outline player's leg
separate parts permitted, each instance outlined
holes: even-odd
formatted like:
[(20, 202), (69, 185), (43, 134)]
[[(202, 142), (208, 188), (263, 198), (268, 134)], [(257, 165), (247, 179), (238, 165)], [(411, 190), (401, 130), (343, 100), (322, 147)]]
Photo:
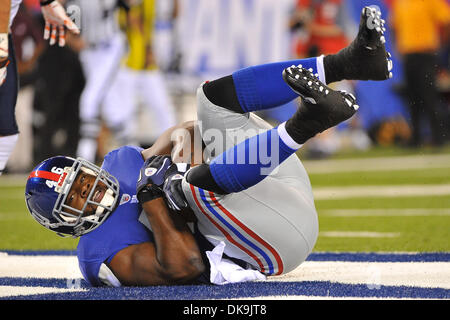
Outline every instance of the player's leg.
[(252, 111), (266, 109), (288, 102), (298, 97), (283, 80), (281, 76), (283, 69), (297, 63), (307, 68), (316, 74), (323, 74), (321, 64), (322, 58), (314, 58), (288, 61), (276, 63), (265, 64), (247, 68), (238, 71), (229, 76), (202, 84), (197, 91), (197, 117), (202, 138), (206, 146), (203, 159), (207, 162), (230, 147), (244, 140), (250, 135), (256, 135), (258, 129), (268, 130), (272, 127), (268, 123), (249, 112)]
[(216, 157), (208, 164), (194, 168), (187, 175), (187, 181), (197, 186), (204, 186), (208, 182), (209, 189), (218, 193), (229, 193), (238, 192), (250, 188), (261, 181), (283, 162), (296, 152), (306, 141), (315, 135), (344, 121), (353, 116), (358, 108), (356, 104), (355, 97), (347, 93), (333, 90), (318, 80), (312, 72), (300, 67), (289, 67), (283, 73), (283, 78), (292, 91), (303, 98), (301, 107), (289, 120), (276, 127), (253, 136), (235, 145)]
[(90, 49), (89, 48), (81, 52), (80, 57), (86, 77), (86, 84), (80, 99), (80, 139), (77, 150), (77, 155), (94, 163), (97, 149), (97, 139), (99, 135), (101, 127), (100, 116), (100, 108), (106, 93), (110, 88), (119, 68), (120, 62), (124, 52), (124, 45), (122, 36), (118, 36), (111, 42), (110, 47)]
[(162, 73), (158, 70), (145, 70), (140, 73), (139, 77), (141, 80), (139, 83), (140, 92), (145, 104), (158, 121), (158, 131), (153, 133), (156, 138), (163, 132), (176, 124), (176, 119), (175, 108), (167, 89)]
[(292, 65), (300, 65), (314, 74), (322, 82), (326, 84), (342, 80), (385, 80), (391, 77), (392, 62), (389, 58), (390, 54), (386, 51), (384, 36), (384, 22), (381, 18), (381, 12), (366, 7), (362, 11), (359, 32), (355, 40), (346, 48), (336, 54), (314, 58), (288, 61), (259, 65), (242, 69), (229, 76), (203, 84), (203, 89), (207, 98), (214, 104), (226, 108), (235, 112), (242, 113), (272, 108), (289, 102), (297, 97), (283, 81), (279, 76), (283, 70)]
[(99, 116), (100, 113), (101, 89), (97, 87), (100, 82), (96, 81), (96, 76), (101, 74), (97, 65), (97, 68), (93, 62), (97, 60), (95, 57), (95, 52), (90, 49), (86, 49), (80, 53), (80, 59), (82, 63), (86, 79), (86, 83), (80, 98), (80, 138), (79, 140), (76, 155), (90, 161), (95, 162), (95, 156), (97, 149), (97, 140), (101, 127)]
[(288, 67), (294, 65), (301, 65), (305, 68), (316, 74), (318, 78), (324, 81), (323, 57), (317, 57), (317, 58), (301, 59), (258, 65), (238, 70), (231, 75), (203, 84), (203, 90), (206, 97), (214, 104), (238, 113), (244, 113), (267, 109), (282, 105), (291, 101), (298, 97), (283, 80), (280, 76), (283, 70)]
[(15, 116), (15, 108), (17, 100), (18, 90), (18, 76), (15, 56), (12, 38), (9, 35), (9, 52), (10, 62), (7, 68), (7, 76), (2, 86), (0, 86), (0, 176), (6, 166), (8, 159), (14, 148), (18, 139), (18, 134), (19, 132)]
[(441, 146), (444, 142), (445, 135), (443, 131), (444, 127), (444, 118), (441, 114), (440, 109), (441, 102), (439, 98), (439, 93), (436, 87), (436, 83), (438, 63), (437, 63), (436, 58), (433, 54), (420, 55), (417, 60), (416, 69), (423, 69), (415, 75), (416, 79), (419, 83), (417, 93), (420, 97), (419, 100), (414, 101), (420, 105), (415, 108), (420, 106), (423, 101), (423, 110), (428, 117), (431, 132), (432, 144), (436, 146)]
[[(289, 95), (302, 96), (303, 105), (290, 120), (276, 128), (269, 128), (264, 132), (245, 139), (237, 139), (237, 144), (217, 156), (208, 164), (196, 167), (190, 170), (183, 181), (183, 190), (191, 207), (196, 209), (200, 230), (214, 245), (223, 240), (226, 244), (225, 254), (248, 262), (266, 274), (278, 274), (290, 271), (306, 259), (314, 246), (318, 233), (317, 217), (310, 185), (297, 157), (291, 156), (304, 142), (315, 134), (349, 118), (358, 109), (353, 96), (332, 90), (314, 76), (315, 70), (310, 71), (303, 68), (294, 67), (286, 70), (283, 78), (295, 94), (283, 92), (282, 96), (259, 104), (258, 108), (272, 105), (275, 99), (289, 99)], [(212, 98), (211, 91), (199, 89), (199, 118), (204, 126), (203, 130), (216, 127), (223, 128), (227, 139), (229, 132), (240, 126), (245, 129), (256, 117), (244, 113), (259, 103), (251, 103), (259, 99), (252, 98), (242, 104), (233, 77), (227, 77), (207, 86), (218, 85), (215, 92), (223, 92), (220, 87), (224, 85), (228, 86), (228, 94), (219, 95), (227, 102), (222, 105), (221, 100)], [(267, 176), (273, 162), (268, 165), (263, 155), (270, 155), (269, 160), (274, 160), (273, 155), (283, 168), (288, 168), (292, 176), (280, 177), (271, 174)], [(255, 155), (253, 162), (239, 163), (239, 155), (244, 155), (243, 159), (250, 159)], [(265, 65), (257, 70), (263, 73), (274, 67)], [(269, 82), (275, 77), (280, 80), (281, 69), (280, 73), (269, 75)], [(383, 56), (384, 69), (388, 70), (388, 60)], [(246, 94), (259, 94), (257, 90), (249, 89)], [(262, 175), (262, 168), (268, 170)], [(275, 96), (281, 91), (276, 89)], [(256, 128), (264, 128), (255, 124)]]
[(103, 102), (102, 115), (103, 119), (113, 135), (116, 144), (120, 146), (131, 144), (138, 144), (133, 139), (133, 135), (136, 123), (135, 119), (136, 115), (136, 108), (137, 104), (136, 97), (136, 88), (139, 81), (137, 73), (132, 71), (125, 67), (121, 67), (118, 71), (111, 87), (108, 91)]
[(0, 136), (0, 175), (2, 174), (4, 169), (5, 169), (7, 162), (10, 156), (13, 151), (15, 146), (18, 139), (18, 134), (14, 134), (12, 135), (4, 136)]
[[(283, 78), (291, 89), (303, 98), (301, 107), (288, 122), (248, 138), (214, 158), (210, 163), (192, 168), (186, 175), (182, 182), (183, 192), (190, 206), (196, 214), (200, 231), (214, 244), (225, 242), (225, 252), (228, 256), (244, 260), (265, 274), (276, 275), (291, 271), (304, 261), (314, 247), (318, 234), (318, 221), (310, 186), (305, 181), (305, 177), (291, 156), (304, 142), (315, 134), (351, 117), (357, 109), (353, 96), (333, 90), (322, 83), (307, 69), (296, 67), (289, 67), (283, 73)], [(291, 176), (281, 178), (271, 175), (273, 168), (280, 164), (289, 169)]]
[[(268, 130), (271, 126), (247, 111), (269, 108), (297, 98), (300, 96), (287, 85), (282, 77), (283, 67), (291, 67), (293, 62), (299, 63), (302, 70), (308, 69), (308, 74), (323, 74), (321, 58), (312, 58), (299, 60), (261, 65), (244, 69), (237, 72), (230, 76), (206, 83), (198, 89), (197, 94), (198, 105), (197, 112), (203, 141), (206, 145), (204, 158), (207, 162), (228, 149), (228, 155), (224, 152), (223, 157), (228, 157), (239, 154), (244, 155), (249, 155), (251, 146), (247, 146), (247, 151), (241, 150), (244, 145), (239, 145), (239, 150), (229, 149), (233, 146), (258, 133), (255, 129), (261, 129), (266, 132), (254, 139), (266, 141), (260, 145), (255, 141), (251, 141), (255, 154), (261, 154), (258, 146), (265, 147), (264, 155), (270, 155), (273, 150), (272, 158), (263, 171), (270, 172), (297, 150), (301, 145), (291, 141), (292, 149), (281, 141), (277, 130)], [(212, 178), (212, 173), (208, 165), (203, 165), (190, 172), (189, 177), (191, 183), (219, 193), (229, 192), (217, 185), (216, 180)], [(256, 175), (249, 169), (250, 185), (255, 183), (255, 177), (261, 177), (260, 172)], [(260, 162), (256, 160), (254, 168), (259, 171), (262, 167)], [(225, 160), (220, 157), (216, 162)], [(284, 124), (279, 130), (285, 130)], [(274, 145), (274, 150), (267, 149)], [(275, 154), (278, 158), (275, 161)], [(303, 168), (300, 163), (299, 167)]]
[[(182, 181), (183, 194), (196, 215), (200, 232), (214, 245), (218, 245), (222, 240), (225, 244), (224, 252), (227, 256), (245, 261), (265, 274), (274, 275), (285, 273), (292, 270), (304, 261), (314, 246), (318, 235), (318, 222), (311, 187), (306, 171), (298, 158), (294, 155), (283, 161), (277, 174), (271, 173), (265, 180), (260, 181), (260, 171), (256, 169), (258, 178), (254, 182), (245, 181), (249, 184), (261, 181), (241, 192), (226, 193), (216, 182), (207, 164), (192, 168)], [(241, 114), (213, 105), (199, 88), (199, 118), (205, 128), (219, 130), (223, 133), (227, 143), (238, 143), (255, 137), (258, 130), (265, 132), (273, 130), (269, 124), (252, 114)], [(253, 130), (255, 135), (247, 138), (243, 135), (236, 134), (241, 128), (244, 133), (248, 130)], [(215, 143), (216, 149), (220, 150), (222, 144)], [(261, 133), (266, 138), (268, 133)]]
[(390, 53), (386, 51), (384, 34), (385, 26), (385, 22), (381, 16), (381, 12), (373, 8), (366, 7), (362, 9), (358, 34), (351, 44), (336, 54), (326, 56), (324, 59), (326, 84), (342, 80), (386, 80), (392, 77), (392, 64)]
[[(299, 185), (291, 185), (270, 176), (268, 178), (251, 188), (242, 192), (222, 195), (197, 187), (182, 179), (182, 187), (189, 205), (193, 209), (198, 221), (197, 225), (201, 234), (215, 246), (221, 242), (225, 244), (224, 252), (227, 256), (245, 261), (266, 275), (277, 275), (290, 272), (303, 262), (314, 248), (318, 235), (318, 221), (317, 214), (312, 197), (308, 196), (309, 191)], [(298, 180), (293, 173), (292, 178)]]
[[(288, 158), (307, 140), (316, 134), (349, 118), (354, 112), (355, 100), (353, 96), (333, 91), (320, 81), (324, 74), (336, 80), (338, 76), (354, 79), (370, 77), (375, 80), (389, 78), (391, 65), (384, 45), (383, 34), (384, 23), (378, 13), (366, 7), (362, 11), (360, 28), (357, 39), (345, 50), (332, 57), (329, 64), (317, 58), (295, 61), (301, 67), (291, 68), (287, 67), (284, 75), (287, 85), (283, 80), (280, 69), (293, 62), (272, 63), (243, 69), (230, 76), (203, 85), (204, 97), (199, 93), (199, 118), (205, 128), (226, 128), (222, 132), (227, 139), (227, 125), (233, 124), (232, 128), (243, 126), (248, 120), (241, 113), (273, 107), (278, 103), (284, 103), (301, 95), (307, 99), (304, 104), (316, 104), (326, 106), (330, 115), (328, 119), (320, 119), (321, 108), (302, 108), (287, 122), (244, 143), (229, 149), (213, 160), (212, 166), (203, 166), (190, 173), (191, 182), (204, 184), (208, 181), (207, 186), (218, 192), (234, 192), (245, 189), (263, 179), (265, 175), (261, 174), (261, 170), (270, 171)], [(260, 160), (267, 160), (260, 157), (250, 165), (237, 165), (237, 155), (254, 156), (255, 152), (258, 156), (272, 153), (270, 162), (264, 166)], [(351, 57), (361, 60), (357, 63), (373, 64), (377, 67), (368, 66), (358, 74), (354, 74), (351, 68), (345, 65), (337, 69), (337, 61), (352, 63)], [(230, 111), (223, 119), (220, 107)], [(204, 139), (207, 149), (210, 149), (208, 141)], [(222, 166), (227, 163), (236, 165)], [(335, 102), (337, 109), (332, 109)], [(266, 151), (262, 153), (260, 147)], [(361, 56), (362, 51), (365, 56)]]

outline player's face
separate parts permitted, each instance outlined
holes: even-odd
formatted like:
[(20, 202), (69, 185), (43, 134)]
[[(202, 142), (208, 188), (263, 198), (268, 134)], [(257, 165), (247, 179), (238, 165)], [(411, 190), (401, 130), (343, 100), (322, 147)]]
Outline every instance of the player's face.
[[(90, 174), (85, 172), (81, 171), (73, 183), (66, 200), (65, 204), (78, 210), (81, 210), (87, 201), (88, 197), (91, 192), (96, 180), (96, 176)], [(100, 203), (104, 196), (107, 188), (102, 182), (98, 182), (92, 195), (91, 200), (97, 202), (95, 203)], [(89, 203), (84, 211), (83, 216), (89, 216), (95, 213), (97, 206)], [(76, 215), (79, 215), (75, 212), (70, 212)]]

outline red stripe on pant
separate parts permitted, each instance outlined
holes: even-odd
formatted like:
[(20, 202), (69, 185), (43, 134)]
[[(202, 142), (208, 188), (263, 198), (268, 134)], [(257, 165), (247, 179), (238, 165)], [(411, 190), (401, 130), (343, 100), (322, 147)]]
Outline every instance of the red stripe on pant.
[(274, 248), (255, 233), (241, 222), (222, 206), (215, 197), (213, 192), (209, 192), (209, 194), (215, 205), (225, 214), (237, 225), (249, 235), (259, 243), (271, 252), (277, 262), (278, 266), (278, 272), (275, 274), (277, 275), (281, 274), (283, 270), (283, 264), (280, 256)]
[(255, 260), (260, 268), (260, 271), (264, 273), (265, 271), (264, 265), (262, 263), (258, 257), (256, 256), (250, 251), (239, 243), (235, 241), (227, 231), (223, 228), (213, 219), (207, 214), (203, 208), (198, 200), (195, 190), (194, 186), (190, 184), (190, 188), (194, 198), (194, 200), (196, 204), (203, 214), (207, 217), (209, 221), (215, 225), (224, 235), (228, 241), (229, 241), (235, 245), (246, 253)]

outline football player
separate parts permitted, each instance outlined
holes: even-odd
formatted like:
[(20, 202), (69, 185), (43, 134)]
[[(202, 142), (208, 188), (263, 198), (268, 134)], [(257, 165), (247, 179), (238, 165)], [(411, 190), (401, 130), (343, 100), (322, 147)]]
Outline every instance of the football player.
[[(101, 168), (85, 160), (58, 156), (42, 162), (29, 174), (25, 194), (27, 206), (33, 217), (42, 225), (55, 232), (80, 238), (77, 249), (79, 265), (84, 278), (92, 285), (135, 286), (211, 283), (219, 284), (259, 279), (289, 272), (302, 263), (312, 251), (318, 235), (318, 222), (310, 183), (306, 171), (295, 153), (309, 138), (353, 116), (358, 108), (354, 95), (330, 89), (325, 83), (344, 79), (385, 80), (389, 78), (391, 65), (383, 40), (383, 22), (378, 11), (365, 7), (362, 13), (359, 34), (352, 44), (335, 55), (254, 66), (240, 70), (229, 76), (201, 84), (197, 92), (197, 122), (188, 122), (167, 130), (150, 149), (125, 146), (110, 152), (105, 158)], [(274, 128), (251, 112), (281, 105), (300, 96), (302, 105), (289, 120)], [(201, 149), (201, 161), (195, 158), (197, 147)], [(200, 133), (203, 143), (196, 143), (196, 132)], [(186, 139), (174, 139), (180, 131)]]
[[(0, 0), (0, 176), (17, 141), (19, 132), (15, 116), (15, 109), (18, 92), (18, 76), (13, 44), (10, 31), (10, 27), (16, 15), (22, 0)], [(54, 0), (41, 0), (41, 9), (45, 22), (44, 39), (50, 39), (50, 45), (55, 44), (58, 32), (58, 43), (61, 47), (65, 45), (65, 28), (76, 34), (80, 32), (77, 27), (67, 15), (60, 3)]]
[(166, 86), (164, 77), (157, 63), (153, 43), (155, 35), (155, 24), (157, 5), (156, 0), (141, 0), (127, 10), (122, 7), (119, 11), (119, 17), (120, 25), (126, 35), (128, 44), (128, 51), (122, 65), (118, 68), (117, 75), (108, 94), (105, 98), (103, 119), (113, 134), (116, 141), (119, 145), (133, 144), (133, 133), (136, 122), (135, 117), (137, 109), (137, 102), (140, 98), (142, 103), (157, 120), (157, 127), (152, 128), (151, 136), (153, 140), (169, 128), (177, 124), (175, 108)]
[(123, 56), (126, 49), (126, 40), (119, 27), (116, 15), (120, 5), (128, 1), (119, 2), (115, 0), (94, 1), (90, 0), (72, 0), (72, 2), (80, 7), (81, 13), (81, 26), (83, 31), (81, 37), (85, 45), (80, 54), (80, 59), (86, 79), (86, 83), (80, 98), (80, 135), (76, 155), (95, 163), (98, 146), (98, 139), (101, 129), (101, 119), (105, 120), (107, 110), (102, 108), (114, 82)]

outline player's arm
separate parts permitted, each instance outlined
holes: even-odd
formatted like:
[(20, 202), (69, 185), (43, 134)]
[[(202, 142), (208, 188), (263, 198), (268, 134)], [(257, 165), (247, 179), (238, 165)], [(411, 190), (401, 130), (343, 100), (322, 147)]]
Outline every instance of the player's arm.
[(78, 35), (80, 31), (74, 22), (68, 17), (64, 8), (57, 0), (40, 0), (41, 10), (45, 21), (44, 36), (46, 40), (50, 39), (49, 43), (52, 45), (56, 43), (57, 33), (58, 35), (58, 42), (59, 46), (64, 46), (66, 42), (65, 37), (65, 27), (71, 32)]
[(163, 199), (163, 193), (160, 187), (164, 181), (165, 173), (172, 164), (169, 156), (155, 156), (145, 162), (141, 170), (140, 177), (137, 183), (137, 197), (145, 212), (153, 231), (154, 243), (145, 243), (137, 245), (133, 245), (118, 252), (111, 261), (109, 266), (123, 285), (146, 285), (179, 284), (188, 282), (199, 276), (203, 272), (204, 267), (199, 249), (192, 234), (183, 218), (179, 215), (170, 211)]
[(163, 285), (181, 284), (186, 283), (198, 277), (204, 270), (204, 265), (198, 247), (191, 233), (186, 224), (179, 215), (170, 212), (162, 198), (147, 202), (142, 206), (152, 227), (155, 243), (148, 242), (130, 246), (118, 252), (111, 261), (109, 266), (115, 275), (123, 285), (140, 286)]
[(143, 205), (145, 211), (151, 225), (155, 240), (155, 244), (148, 242), (130, 246), (118, 252), (108, 265), (123, 285), (143, 286), (158, 285), (169, 285), (186, 283), (198, 277), (204, 270), (204, 266), (199, 249), (191, 233), (186, 224), (179, 215), (169, 212), (164, 201), (160, 198), (149, 202)]

